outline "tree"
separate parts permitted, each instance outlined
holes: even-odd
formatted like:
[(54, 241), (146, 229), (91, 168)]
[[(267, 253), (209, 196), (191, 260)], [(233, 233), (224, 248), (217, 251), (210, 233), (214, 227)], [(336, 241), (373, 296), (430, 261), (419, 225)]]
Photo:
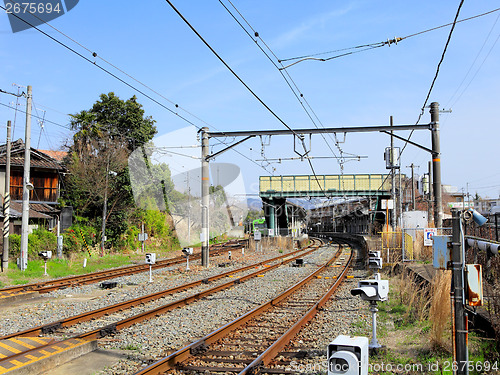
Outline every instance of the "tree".
[(74, 138), (75, 142), (86, 144), (89, 140), (101, 138), (105, 134), (112, 139), (120, 139), (126, 143), (129, 153), (152, 139), (158, 131), (154, 125), (155, 121), (149, 116), (144, 117), (144, 111), (141, 104), (137, 103), (137, 98), (134, 96), (126, 101), (123, 101), (112, 92), (108, 94), (101, 94), (100, 101), (97, 101), (89, 111), (84, 110), (75, 115), (71, 115), (71, 125), (72, 129), (77, 131)]
[(123, 233), (127, 230), (128, 222), (135, 208), (128, 170), (128, 157), (134, 149), (150, 141), (157, 132), (151, 117), (145, 116), (141, 105), (136, 100), (136, 96), (124, 101), (111, 92), (107, 94), (103, 94), (90, 110), (84, 110), (71, 116), (71, 128), (76, 131), (65, 162), (67, 168), (69, 172), (66, 176), (63, 204), (73, 206), (77, 215), (87, 218), (90, 224), (98, 228), (107, 223), (106, 230), (106, 235), (112, 242), (116, 242)]

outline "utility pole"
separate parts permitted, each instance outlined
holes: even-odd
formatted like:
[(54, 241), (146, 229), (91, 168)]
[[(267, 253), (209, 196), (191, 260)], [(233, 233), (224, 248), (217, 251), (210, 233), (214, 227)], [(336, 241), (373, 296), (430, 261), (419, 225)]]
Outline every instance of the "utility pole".
[(22, 218), (21, 248), (20, 251), (19, 267), (21, 271), (25, 271), (28, 263), (28, 246), (29, 204), (30, 192), (33, 188), (30, 182), (30, 159), (31, 137), (31, 121), (32, 99), (32, 86), (27, 86), (27, 97), (26, 120), (24, 165), (23, 186)]
[(467, 341), (467, 334), (466, 325), (467, 315), (464, 308), (464, 283), (463, 272), (464, 254), (463, 245), (461, 239), (461, 213), (456, 209), (452, 209), (452, 266), (453, 288), (455, 340), (454, 339), (455, 351), (455, 360), (458, 366), (456, 373), (458, 375), (463, 375), (468, 374), (467, 362), (468, 358)]
[[(393, 131), (391, 130), (390, 146), (391, 168), (391, 197), (393, 201), (393, 206), (391, 220), (392, 231), (396, 231), (396, 195), (395, 176), (395, 172), (394, 165), (395, 161), (393, 160), (394, 156), (394, 142)], [(393, 116), (390, 116), (390, 124), (391, 128), (394, 126), (393, 121)]]
[(3, 252), (1, 268), (2, 268), (2, 272), (8, 268), (9, 254), (9, 245), (10, 223), (10, 175), (11, 141), (11, 122), (10, 119), (7, 123), (6, 155), (5, 188), (3, 206), (3, 212), (4, 216), (3, 225)]
[(406, 166), (412, 169), (411, 170), (411, 194), (412, 210), (415, 210), (416, 205), (415, 196), (415, 184), (414, 171), (414, 167), (418, 167), (419, 166), (415, 166), (413, 163), (409, 166)]
[(442, 228), (443, 213), (442, 198), (441, 173), (441, 160), (440, 143), (439, 120), (439, 103), (432, 101), (430, 110), (432, 127), (431, 130), (432, 156), (433, 174), (434, 209), (434, 220), (436, 228)]
[(108, 183), (109, 179), (109, 170), (110, 156), (109, 151), (108, 149), (108, 154), (105, 174), (105, 184), (104, 199), (103, 206), (102, 223), (101, 244), (101, 256), (104, 256), (105, 250), (105, 245), (106, 237), (105, 232), (106, 228), (107, 208)]
[(433, 178), (432, 167), (432, 163), (430, 160), (428, 163), (429, 189), (428, 196), (428, 222), (434, 221), (433, 216)]
[(201, 181), (202, 203), (202, 224), (201, 228), (202, 258), (202, 267), (209, 267), (209, 163), (208, 159), (209, 153), (209, 142), (208, 127), (203, 127), (201, 130), (201, 141), (202, 145), (201, 149), (202, 155), (202, 176)]

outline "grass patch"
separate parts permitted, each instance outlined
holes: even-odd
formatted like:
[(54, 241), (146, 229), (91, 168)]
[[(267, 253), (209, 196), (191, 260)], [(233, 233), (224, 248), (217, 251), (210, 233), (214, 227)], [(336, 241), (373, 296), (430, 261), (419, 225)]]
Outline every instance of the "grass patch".
[[(390, 287), (389, 300), (378, 304), (377, 325), (377, 335), (379, 343), (386, 346), (387, 350), (370, 357), (370, 374), (453, 374), (452, 367), (452, 342), (449, 291), (450, 287), (449, 273), (441, 273), (434, 281), (432, 286), (427, 286), (415, 282), (409, 276), (385, 277), (390, 279)], [(489, 374), (500, 374), (500, 359), (495, 340), (487, 339), (471, 332), (468, 343), (469, 359), (476, 367), (469, 372), (470, 375)], [(371, 338), (371, 325), (361, 320), (352, 324), (354, 334)], [(485, 372), (485, 366), (489, 363), (490, 370)], [(370, 314), (367, 307), (365, 313)]]
[[(91, 257), (85, 257), (84, 255), (72, 256), (67, 259), (50, 259), (47, 263), (47, 270), (48, 276), (44, 276), (44, 260), (29, 260), (27, 269), (24, 271), (18, 270), (16, 263), (10, 262), (8, 270), (2, 274), (2, 287), (10, 285), (17, 285), (35, 282), (36, 281), (51, 278), (59, 278), (74, 275), (81, 275), (112, 268), (130, 265), (139, 262), (143, 261), (144, 255), (140, 254), (132, 254), (128, 255), (120, 254), (109, 254), (102, 257), (95, 256)], [(87, 259), (87, 264), (85, 268), (83, 266), (84, 259)]]

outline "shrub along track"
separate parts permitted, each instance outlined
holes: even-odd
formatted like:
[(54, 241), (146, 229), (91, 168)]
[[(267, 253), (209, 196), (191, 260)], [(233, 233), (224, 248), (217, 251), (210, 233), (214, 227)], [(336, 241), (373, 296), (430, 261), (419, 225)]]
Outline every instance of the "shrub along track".
[[(228, 288), (281, 266), (316, 250), (321, 244), (321, 240), (313, 240), (313, 243), (305, 248), (235, 270), (192, 282), (157, 293), (152, 294), (99, 309), (51, 323), (1, 337), (0, 340), (12, 339), (29, 336), (38, 336), (56, 333), (65, 327), (92, 320), (104, 315), (108, 315), (161, 298), (171, 294), (226, 277), (231, 277), (237, 273), (247, 271), (256, 267), (263, 266), (267, 267), (206, 290), (166, 304), (154, 309), (145, 311), (141, 313), (100, 328), (71, 337), (68, 341), (75, 338), (88, 340), (97, 339), (113, 334), (122, 329), (164, 313), (178, 307), (186, 305), (209, 295)], [(10, 361), (22, 355), (30, 354), (28, 350), (1, 360), (0, 367), (3, 361)], [(33, 350), (42, 350), (54, 343), (39, 347)]]
[[(106, 280), (137, 273), (149, 271), (149, 264), (140, 264), (128, 266), (81, 275), (60, 278), (43, 282), (12, 286), (0, 289), (0, 299), (5, 295), (11, 296), (17, 293), (21, 293), (29, 291), (35, 291), (41, 293), (47, 293), (59, 289), (95, 283)], [(231, 241), (222, 244), (210, 246), (210, 250), (214, 251), (210, 256), (216, 256), (232, 250), (237, 250), (247, 246), (247, 240)], [(159, 269), (186, 262), (186, 259), (182, 256), (160, 260), (151, 266), (152, 269)], [(197, 252), (190, 257), (191, 260), (201, 259), (201, 252)]]
[[(291, 373), (275, 366), (288, 364), (287, 362), (273, 363), (273, 359), (279, 354), (299, 331), (309, 322), (328, 300), (343, 280), (350, 266), (353, 255), (352, 251), (340, 272), (331, 266), (342, 253), (342, 248), (329, 261), (287, 290), (271, 300), (210, 333), (201, 339), (192, 343), (145, 368), (137, 372), (136, 375), (144, 375), (170, 373), (191, 373), (195, 374), (228, 373), (244, 374), (271, 373)], [(324, 293), (325, 287), (329, 290)]]

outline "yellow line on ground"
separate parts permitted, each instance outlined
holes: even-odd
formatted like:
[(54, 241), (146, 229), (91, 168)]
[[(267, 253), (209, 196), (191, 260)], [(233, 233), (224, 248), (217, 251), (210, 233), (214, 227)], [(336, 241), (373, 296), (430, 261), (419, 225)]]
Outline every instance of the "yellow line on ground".
[(12, 352), (18, 354), (16, 353), (20, 353), (23, 352), (19, 350), (5, 344), (1, 342), (0, 343), (0, 347), (2, 347)]
[(18, 339), (13, 338), (8, 340), (10, 341), (25, 347), (29, 349), (35, 349), (35, 346), (28, 344)]

